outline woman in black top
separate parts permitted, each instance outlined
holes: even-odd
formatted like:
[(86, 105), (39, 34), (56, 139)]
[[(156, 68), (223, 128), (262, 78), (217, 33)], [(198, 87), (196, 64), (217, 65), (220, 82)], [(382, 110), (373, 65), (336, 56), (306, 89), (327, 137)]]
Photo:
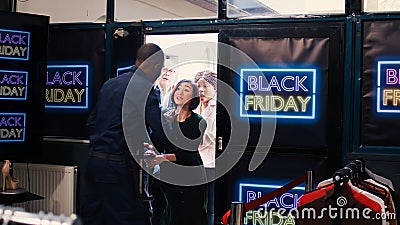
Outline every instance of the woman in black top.
[(171, 98), (174, 108), (167, 110), (163, 113), (165, 129), (168, 139), (164, 144), (165, 148), (164, 150), (165, 154), (157, 155), (152, 151), (147, 152), (155, 155), (154, 159), (146, 161), (148, 166), (151, 167), (160, 164), (161, 170), (162, 190), (166, 199), (167, 205), (161, 220), (161, 225), (207, 225), (206, 207), (207, 203), (207, 184), (205, 184), (205, 170), (198, 149), (203, 137), (204, 132), (206, 128), (206, 121), (198, 114), (192, 111), (199, 105), (197, 85), (189, 80), (180, 80), (171, 93)]

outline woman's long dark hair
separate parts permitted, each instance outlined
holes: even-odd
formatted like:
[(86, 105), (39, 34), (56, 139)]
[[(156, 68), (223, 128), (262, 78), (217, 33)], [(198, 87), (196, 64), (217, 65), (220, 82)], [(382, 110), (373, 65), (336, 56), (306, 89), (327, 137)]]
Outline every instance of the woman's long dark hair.
[(188, 79), (182, 79), (176, 84), (172, 92), (171, 93), (170, 97), (173, 107), (176, 107), (176, 104), (174, 100), (174, 95), (177, 90), (178, 87), (183, 83), (189, 83), (192, 87), (193, 92), (192, 97), (191, 101), (190, 99), (189, 110), (193, 110), (197, 108), (200, 102), (200, 99), (198, 95), (198, 88), (196, 84), (192, 81)]

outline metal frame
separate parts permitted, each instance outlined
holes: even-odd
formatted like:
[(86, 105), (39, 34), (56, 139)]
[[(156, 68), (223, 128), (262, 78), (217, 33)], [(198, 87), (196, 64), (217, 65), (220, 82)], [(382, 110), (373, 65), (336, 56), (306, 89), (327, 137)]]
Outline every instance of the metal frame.
[[(112, 68), (112, 59), (113, 58), (109, 57), (111, 52), (113, 48), (112, 43), (113, 39), (112, 38), (114, 31), (119, 28), (124, 28), (132, 26), (137, 27), (139, 28), (137, 29), (143, 30), (143, 25), (142, 23), (132, 22), (134, 23), (122, 22), (117, 23), (115, 22), (109, 22), (107, 23), (70, 23), (54, 24), (50, 24), (50, 28), (53, 29), (105, 29), (106, 35), (105, 40), (106, 38), (106, 44), (105, 49), (106, 53), (105, 64), (105, 78), (106, 80), (110, 78), (111, 74), (113, 73)], [(142, 36), (142, 43), (143, 41), (143, 34)]]
[(354, 32), (355, 36), (354, 52), (355, 56), (354, 69), (354, 85), (353, 83), (354, 91), (353, 95), (354, 103), (353, 110), (354, 114), (353, 121), (353, 127), (352, 131), (353, 135), (351, 149), (350, 147), (350, 152), (356, 154), (367, 154), (394, 155), (400, 155), (400, 146), (362, 146), (359, 139), (360, 135), (361, 115), (361, 88), (362, 70), (360, 69), (362, 66), (362, 52), (363, 38), (362, 34), (363, 30), (363, 21), (377, 20), (400, 19), (400, 15), (393, 13), (378, 13), (376, 14), (364, 14), (356, 16), (354, 24), (355, 28)]
[[(149, 21), (129, 23), (123, 22), (115, 22), (115, 4), (116, 0), (107, 0), (106, 5), (106, 22), (98, 24), (88, 23), (60, 24), (51, 24), (52, 27), (62, 26), (64, 27), (88, 29), (93, 28), (102, 28), (106, 30), (106, 56), (105, 75), (107, 80), (112, 72), (110, 54), (113, 48), (111, 38), (114, 30), (121, 27), (136, 26), (142, 30), (143, 37), (142, 42), (144, 41), (144, 36), (151, 34), (173, 34), (196, 33), (211, 33), (218, 32), (220, 29), (239, 28), (247, 27), (249, 25), (277, 23), (300, 22), (337, 21), (346, 21), (345, 41), (346, 45), (345, 49), (344, 94), (343, 102), (344, 106), (343, 118), (342, 161), (344, 164), (346, 154), (353, 153), (378, 154), (396, 154), (400, 155), (400, 147), (360, 146), (360, 132), (359, 128), (360, 124), (360, 104), (361, 74), (360, 68), (362, 64), (362, 39), (361, 34), (363, 21), (370, 20), (399, 19), (400, 14), (396, 13), (363, 13), (363, 6), (361, 0), (345, 0), (345, 14), (332, 16), (314, 16), (299, 18), (265, 18), (241, 20), (227, 17), (227, 0), (218, 0), (218, 19), (195, 19), (173, 20)], [(15, 0), (8, 0), (10, 5), (10, 10), (13, 10), (10, 4), (15, 4)]]
[[(352, 139), (351, 133), (352, 123), (352, 109), (353, 105), (352, 98), (348, 97), (352, 95), (353, 71), (353, 52), (354, 39), (353, 35), (354, 27), (354, 17), (350, 16), (334, 16), (330, 17), (320, 17), (298, 18), (278, 18), (258, 19), (238, 20), (234, 19), (230, 20), (225, 20), (221, 19), (217, 20), (192, 20), (178, 21), (174, 20), (162, 21), (152, 21), (144, 22), (145, 34), (171, 34), (184, 33), (217, 32), (222, 29), (248, 28), (258, 26), (265, 26), (270, 24), (285, 23), (296, 23), (319, 22), (346, 22), (345, 39), (345, 48), (344, 82), (345, 84), (343, 98), (343, 129), (341, 150), (343, 151), (337, 153), (342, 158), (338, 159), (344, 164), (345, 162), (346, 154), (350, 151), (350, 147)], [(314, 154), (317, 152), (305, 150), (298, 154)], [(287, 152), (287, 150), (279, 149), (279, 153)], [(322, 155), (320, 156), (323, 157), (323, 153), (317, 153)], [(271, 149), (271, 153), (276, 151)]]

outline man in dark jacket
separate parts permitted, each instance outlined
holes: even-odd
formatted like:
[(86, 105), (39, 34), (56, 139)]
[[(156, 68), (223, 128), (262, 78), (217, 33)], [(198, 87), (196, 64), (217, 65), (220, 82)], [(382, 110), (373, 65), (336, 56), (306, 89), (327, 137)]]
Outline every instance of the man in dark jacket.
[(128, 72), (105, 82), (98, 95), (98, 102), (88, 118), (87, 124), (90, 129), (90, 147), (89, 156), (86, 163), (86, 170), (84, 176), (84, 202), (82, 206), (82, 218), (83, 224), (94, 225), (107, 225), (111, 224), (122, 225), (140, 225), (145, 224), (145, 214), (141, 197), (140, 170), (139, 159), (143, 152), (143, 142), (148, 141), (144, 110), (147, 99), (154, 95), (153, 84), (160, 74), (164, 61), (164, 55), (159, 46), (152, 44), (145, 44), (138, 48), (135, 66)]

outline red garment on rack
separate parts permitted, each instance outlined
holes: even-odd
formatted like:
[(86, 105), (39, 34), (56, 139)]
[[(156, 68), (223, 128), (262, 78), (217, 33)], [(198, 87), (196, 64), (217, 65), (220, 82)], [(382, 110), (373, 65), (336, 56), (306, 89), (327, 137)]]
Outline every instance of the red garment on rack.
[[(312, 201), (303, 204), (298, 207), (297, 210), (299, 214), (295, 218), (295, 224), (298, 225), (333, 225), (335, 220), (336, 219), (340, 220), (341, 225), (382, 225), (382, 220), (370, 219), (373, 218), (379, 218), (375, 216), (379, 213), (360, 202), (360, 197), (354, 197), (354, 194), (351, 188), (347, 186), (341, 190), (341, 196), (347, 199), (347, 203), (341, 207), (337, 207), (335, 212), (334, 207), (336, 199), (333, 189), (327, 189), (322, 197), (316, 198)], [(316, 213), (314, 217), (306, 214), (312, 209)], [(352, 215), (351, 212), (352, 209), (357, 209), (359, 213), (357, 218), (356, 214)], [(370, 216), (370, 218), (366, 218), (361, 214), (364, 210), (369, 212), (367, 216)]]
[(306, 204), (324, 196), (325, 196), (327, 191), (333, 189), (334, 187), (334, 185), (333, 184), (326, 186), (319, 189), (306, 193), (302, 196), (301, 197), (298, 202), (298, 207), (302, 205)]
[[(378, 213), (381, 213), (384, 209), (384, 205), (382, 208), (382, 205), (364, 195), (364, 194), (360, 193), (353, 189), (347, 184), (345, 184), (345, 187), (353, 196), (356, 199), (360, 202), (374, 211)], [(298, 203), (298, 207), (311, 202), (324, 196), (328, 194), (326, 193), (331, 190), (333, 191), (334, 185), (335, 184), (332, 184), (321, 188), (305, 194), (300, 198)]]

